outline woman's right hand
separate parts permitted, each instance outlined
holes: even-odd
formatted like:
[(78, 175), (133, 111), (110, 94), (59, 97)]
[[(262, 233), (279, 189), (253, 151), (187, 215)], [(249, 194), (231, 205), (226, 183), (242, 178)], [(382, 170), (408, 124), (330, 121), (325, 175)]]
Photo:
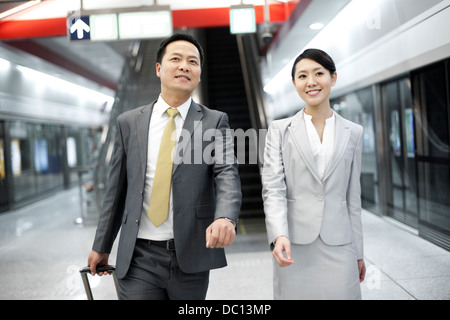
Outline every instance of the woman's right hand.
[(273, 257), (280, 267), (285, 267), (289, 266), (294, 263), (294, 261), (291, 256), (291, 246), (290, 242), (288, 238), (284, 236), (279, 236), (275, 241), (275, 246), (272, 252)]

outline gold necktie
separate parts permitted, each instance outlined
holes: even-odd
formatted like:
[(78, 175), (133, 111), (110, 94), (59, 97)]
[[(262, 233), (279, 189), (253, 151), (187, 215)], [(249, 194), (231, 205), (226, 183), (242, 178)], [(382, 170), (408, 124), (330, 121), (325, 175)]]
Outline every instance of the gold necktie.
[(173, 158), (172, 154), (174, 150), (176, 143), (175, 139), (172, 139), (172, 135), (176, 128), (175, 122), (174, 118), (179, 114), (179, 111), (175, 109), (166, 109), (170, 117), (163, 133), (158, 157), (149, 207), (148, 216), (154, 225), (158, 228), (168, 217), (171, 185), (173, 164)]

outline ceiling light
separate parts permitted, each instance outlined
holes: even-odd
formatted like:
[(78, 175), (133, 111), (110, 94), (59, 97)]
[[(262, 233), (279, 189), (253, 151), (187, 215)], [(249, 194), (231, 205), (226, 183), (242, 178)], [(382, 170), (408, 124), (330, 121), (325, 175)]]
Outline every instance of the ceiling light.
[(320, 29), (324, 28), (324, 24), (320, 23), (313, 23), (309, 25), (309, 28), (312, 30), (322, 30)]
[(2, 19), (6, 17), (21, 11), (25, 9), (40, 3), (42, 1), (40, 0), (35, 0), (33, 1), (29, 1), (23, 4), (13, 8), (0, 14), (0, 19)]
[(257, 31), (255, 10), (252, 5), (248, 6), (244, 5), (239, 5), (235, 6), (230, 6), (230, 32), (233, 34), (254, 33)]

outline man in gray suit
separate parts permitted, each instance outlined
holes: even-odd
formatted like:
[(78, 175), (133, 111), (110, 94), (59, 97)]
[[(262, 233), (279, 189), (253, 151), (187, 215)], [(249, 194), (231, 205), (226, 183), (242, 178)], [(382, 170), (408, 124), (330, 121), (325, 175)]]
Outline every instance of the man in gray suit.
[[(205, 299), (209, 281), (209, 270), (226, 266), (224, 247), (231, 245), (235, 237), (241, 202), (240, 180), (234, 155), (233, 140), (229, 136), (228, 116), (224, 113), (209, 109), (192, 101), (191, 94), (200, 82), (201, 67), (204, 60), (202, 47), (196, 40), (187, 35), (176, 34), (162, 42), (157, 55), (156, 72), (161, 81), (161, 94), (156, 102), (124, 113), (118, 117), (112, 168), (108, 187), (99, 221), (92, 251), (87, 259), (93, 275), (97, 266), (108, 264), (108, 258), (117, 234), (121, 230), (117, 255), (116, 274), (119, 279), (120, 294), (122, 299)], [(161, 224), (152, 222), (149, 211), (151, 197), (159, 191), (155, 177), (159, 162), (158, 155), (165, 126), (170, 120), (175, 121), (178, 142), (173, 161), (168, 211)], [(168, 116), (168, 108), (178, 110), (175, 116)], [(159, 204), (155, 211), (164, 211)]]

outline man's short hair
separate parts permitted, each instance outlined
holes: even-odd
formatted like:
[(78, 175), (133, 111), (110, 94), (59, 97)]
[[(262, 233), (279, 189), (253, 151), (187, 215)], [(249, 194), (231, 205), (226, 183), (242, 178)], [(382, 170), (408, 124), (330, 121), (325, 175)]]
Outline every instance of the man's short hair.
[(177, 41), (186, 41), (191, 43), (196, 46), (200, 54), (200, 64), (203, 65), (204, 59), (204, 51), (202, 47), (198, 41), (191, 36), (187, 34), (175, 34), (170, 37), (162, 41), (158, 50), (156, 60), (157, 63), (161, 63), (166, 50), (166, 47), (171, 43)]

